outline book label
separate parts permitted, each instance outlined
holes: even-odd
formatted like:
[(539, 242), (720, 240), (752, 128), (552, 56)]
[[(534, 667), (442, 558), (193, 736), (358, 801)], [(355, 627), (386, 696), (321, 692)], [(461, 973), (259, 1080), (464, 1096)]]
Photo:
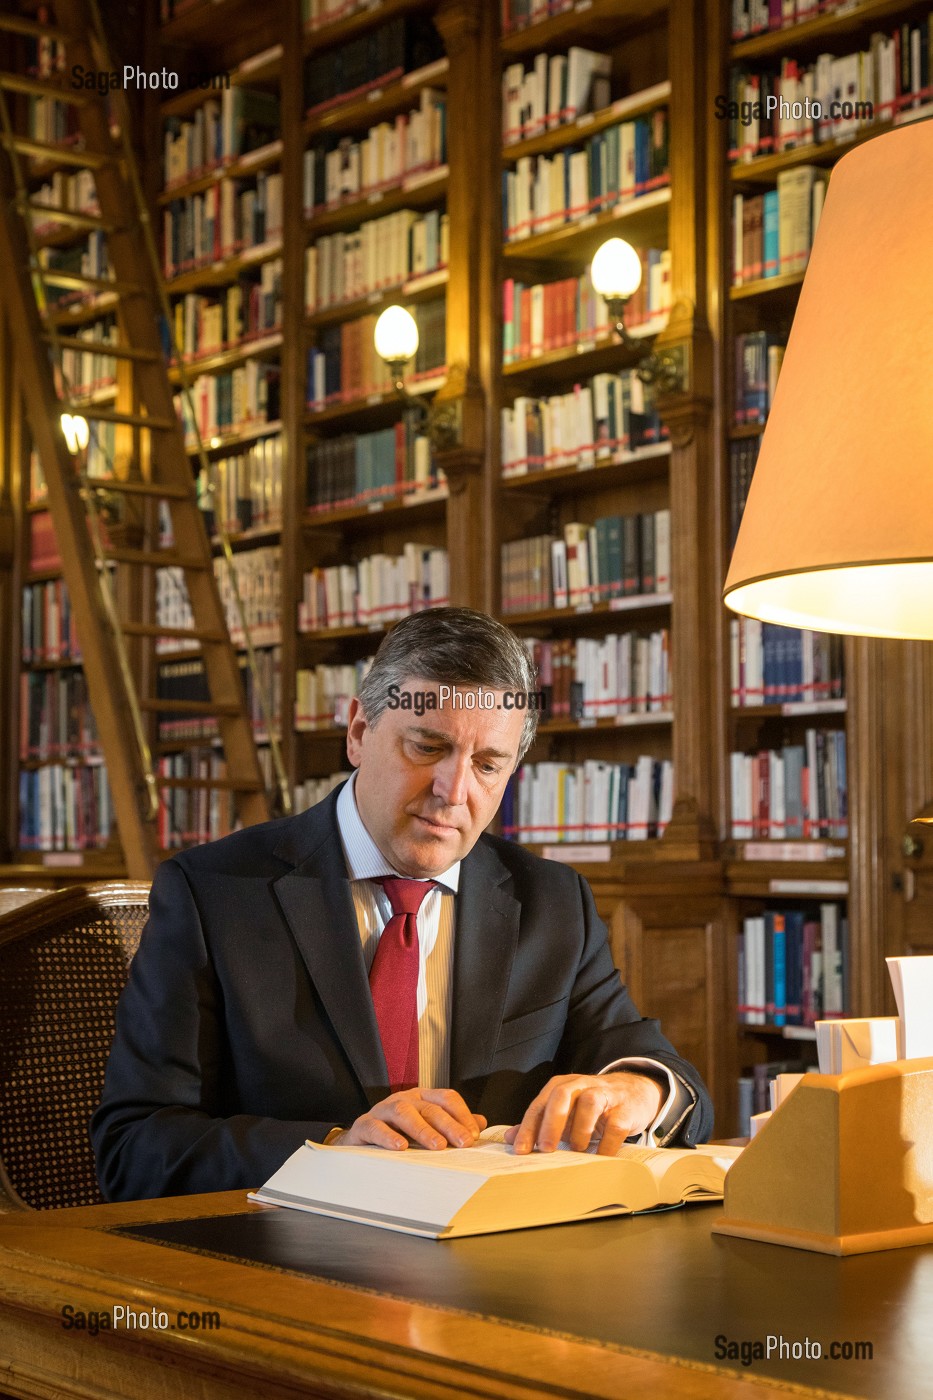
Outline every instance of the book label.
[(810, 880), (774, 879), (769, 882), (769, 894), (816, 896), (847, 896), (849, 888), (848, 882), (844, 880)]
[(567, 863), (604, 863), (611, 860), (611, 847), (609, 843), (586, 845), (566, 845), (546, 846), (542, 848), (542, 854), (544, 858)]

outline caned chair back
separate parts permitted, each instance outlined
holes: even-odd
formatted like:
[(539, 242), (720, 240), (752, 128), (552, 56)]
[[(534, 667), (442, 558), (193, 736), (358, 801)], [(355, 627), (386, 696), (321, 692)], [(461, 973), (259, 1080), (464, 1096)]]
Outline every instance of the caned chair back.
[(135, 882), (117, 882), (55, 891), (0, 916), (0, 1210), (78, 1206), (101, 1202), (88, 1135), (88, 1121), (100, 1098), (106, 1062), (114, 1032), (115, 1007), (147, 916), (149, 885)]

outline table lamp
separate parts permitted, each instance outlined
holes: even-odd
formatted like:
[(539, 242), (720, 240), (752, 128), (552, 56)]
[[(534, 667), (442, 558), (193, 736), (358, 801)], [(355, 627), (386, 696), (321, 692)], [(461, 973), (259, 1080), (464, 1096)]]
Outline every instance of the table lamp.
[(887, 638), (933, 639), (933, 122), (922, 121), (871, 139), (842, 158), (833, 171), (725, 585), (724, 600), (732, 610), (765, 621), (808, 629)]

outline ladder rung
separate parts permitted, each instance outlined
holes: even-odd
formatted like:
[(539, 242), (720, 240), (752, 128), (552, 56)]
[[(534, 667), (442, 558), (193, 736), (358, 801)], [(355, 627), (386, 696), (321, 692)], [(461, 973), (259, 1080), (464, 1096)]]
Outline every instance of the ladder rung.
[(229, 640), (227, 632), (220, 631), (200, 630), (145, 623), (127, 622), (121, 624), (121, 631), (128, 636), (135, 636), (184, 640), (195, 640), (201, 643), (225, 643)]
[(148, 429), (154, 431), (168, 431), (179, 427), (178, 420), (149, 417), (143, 415), (118, 412), (91, 405), (70, 405), (64, 400), (61, 405), (63, 410), (78, 414), (89, 420), (109, 422)]
[(134, 480), (122, 480), (115, 478), (85, 478), (81, 482), (87, 489), (104, 494), (114, 493), (140, 496), (156, 499), (167, 499), (183, 501), (194, 501), (194, 482), (190, 491), (180, 486), (159, 484), (154, 482)]
[(174, 567), (192, 571), (205, 571), (213, 568), (213, 557), (186, 556), (169, 550), (157, 551), (128, 548), (111, 548), (106, 550), (107, 560), (113, 562), (158, 567)]
[(32, 201), (26, 201), (26, 209), (41, 223), (43, 215), (46, 222), (67, 225), (80, 229), (110, 233), (114, 232), (114, 226), (107, 223), (101, 216)]
[(254, 781), (225, 778), (208, 778), (202, 779), (180, 778), (166, 778), (156, 774), (156, 783), (159, 788), (190, 790), (223, 790), (241, 792), (262, 792), (266, 789), (263, 783)]
[(48, 334), (42, 338), (49, 343), (54, 343), (63, 349), (67, 349), (111, 356), (115, 358), (147, 363), (158, 363), (164, 358), (157, 352), (128, 346), (112, 345), (108, 342), (77, 337), (55, 336)]
[(244, 713), (242, 707), (232, 702), (225, 703), (210, 701), (202, 701), (152, 698), (139, 700), (140, 709), (147, 712), (158, 712), (178, 714), (187, 714), (195, 716), (242, 717)]
[(66, 87), (58, 83), (9, 72), (0, 72), (0, 89), (42, 97), (49, 97), (76, 106), (85, 106), (91, 98), (87, 92)]
[(0, 32), (4, 31), (40, 39), (47, 39), (63, 43), (67, 43), (69, 36), (64, 30), (22, 17), (7, 14), (0, 16)]
[(60, 165), (70, 165), (80, 168), (98, 169), (113, 162), (115, 157), (108, 153), (84, 149), (80, 150), (36, 141), (19, 135), (2, 132), (0, 136), (0, 144), (23, 155)]
[(50, 268), (42, 267), (39, 271), (43, 281), (50, 286), (70, 290), (84, 290), (116, 293), (121, 296), (140, 295), (143, 289), (137, 284), (121, 282), (113, 279), (85, 276)]

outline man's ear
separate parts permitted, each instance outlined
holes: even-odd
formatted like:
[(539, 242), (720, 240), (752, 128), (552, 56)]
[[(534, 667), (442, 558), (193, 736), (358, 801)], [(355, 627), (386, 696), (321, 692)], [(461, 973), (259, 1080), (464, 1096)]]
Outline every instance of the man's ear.
[(369, 726), (361, 703), (358, 697), (351, 697), (348, 713), (347, 746), (347, 753), (349, 760), (353, 767), (358, 767), (361, 761), (363, 737)]

